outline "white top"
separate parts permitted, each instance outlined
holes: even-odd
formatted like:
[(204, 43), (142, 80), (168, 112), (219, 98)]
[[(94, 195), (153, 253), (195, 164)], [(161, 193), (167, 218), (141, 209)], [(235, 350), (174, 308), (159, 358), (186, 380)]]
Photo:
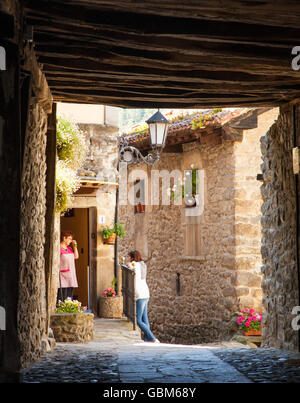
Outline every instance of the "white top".
[(136, 299), (140, 299), (149, 298), (150, 295), (148, 286), (146, 282), (147, 270), (147, 266), (143, 261), (141, 262), (134, 262), (135, 278), (135, 297)]

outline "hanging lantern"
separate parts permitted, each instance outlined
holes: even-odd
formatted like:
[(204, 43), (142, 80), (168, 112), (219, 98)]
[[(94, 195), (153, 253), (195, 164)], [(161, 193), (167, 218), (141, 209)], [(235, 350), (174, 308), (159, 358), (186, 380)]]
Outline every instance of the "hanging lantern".
[(161, 148), (162, 149), (165, 145), (165, 143), (167, 135), (169, 123), (167, 119), (158, 111), (155, 114), (146, 121), (149, 127), (150, 142), (153, 149)]

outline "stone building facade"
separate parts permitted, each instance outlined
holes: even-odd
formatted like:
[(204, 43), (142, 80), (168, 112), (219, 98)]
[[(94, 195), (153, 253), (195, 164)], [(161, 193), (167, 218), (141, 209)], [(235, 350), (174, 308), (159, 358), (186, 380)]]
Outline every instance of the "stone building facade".
[[(70, 198), (68, 208), (73, 210), (74, 217), (56, 217), (56, 242), (55, 261), (59, 261), (59, 238), (60, 230), (72, 230), (78, 243), (79, 258), (76, 262), (77, 277), (79, 285), (78, 289), (74, 289), (74, 296), (80, 300), (84, 306), (90, 304), (90, 308), (96, 316), (99, 312), (99, 302), (105, 288), (111, 287), (115, 274), (115, 246), (104, 244), (101, 234), (101, 230), (105, 224), (109, 225), (114, 223), (116, 214), (116, 201), (118, 154), (118, 108), (99, 105), (66, 104), (58, 102), (57, 115), (66, 117), (75, 122), (84, 134), (88, 149), (86, 159), (83, 165), (77, 172), (82, 187)], [(53, 269), (53, 289), (52, 308), (55, 308), (56, 295), (59, 284), (58, 273), (58, 264)]]
[[(256, 109), (252, 111), (256, 118), (249, 129), (237, 129), (238, 123), (227, 119), (221, 139), (211, 134), (209, 144), (205, 144), (201, 139), (182, 144), (182, 153), (162, 153), (159, 163), (153, 169), (170, 172), (195, 169), (202, 170), (204, 181), (204, 210), (198, 214), (191, 215), (194, 208), (174, 205), (145, 205), (145, 213), (136, 213), (133, 205), (120, 206), (120, 216), (128, 229), (128, 237), (120, 241), (119, 256), (126, 255), (129, 248), (141, 250), (143, 256), (148, 264), (148, 280), (150, 291), (149, 315), (154, 332), (161, 341), (176, 343), (194, 343), (209, 342), (230, 337), (237, 329), (236, 322), (239, 309), (252, 308), (262, 312), (261, 267), (261, 184), (257, 179), (261, 164), (260, 137), (265, 134), (278, 115), (278, 109), (274, 109)], [(150, 183), (152, 167), (141, 166), (147, 175), (136, 174), (148, 178)], [(235, 142), (228, 134), (229, 125), (235, 134)], [(176, 131), (176, 137), (180, 138), (181, 132), (188, 130), (184, 127)], [(130, 169), (129, 177), (134, 178), (134, 171), (140, 167)], [(202, 139), (209, 129), (202, 129)], [(219, 132), (220, 126), (216, 125), (215, 132)], [(242, 119), (243, 113), (234, 119)], [(170, 125), (170, 138), (173, 129)], [(148, 185), (149, 201), (151, 196)]]

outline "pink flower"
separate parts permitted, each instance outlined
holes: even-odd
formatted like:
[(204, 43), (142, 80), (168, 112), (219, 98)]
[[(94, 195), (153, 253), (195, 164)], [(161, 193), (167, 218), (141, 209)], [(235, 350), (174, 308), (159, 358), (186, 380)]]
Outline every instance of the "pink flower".
[(250, 314), (253, 314), (254, 313), (254, 309), (252, 309), (254, 308), (250, 309)]
[(250, 325), (249, 321), (248, 323), (247, 321), (245, 324), (246, 327), (249, 327)]

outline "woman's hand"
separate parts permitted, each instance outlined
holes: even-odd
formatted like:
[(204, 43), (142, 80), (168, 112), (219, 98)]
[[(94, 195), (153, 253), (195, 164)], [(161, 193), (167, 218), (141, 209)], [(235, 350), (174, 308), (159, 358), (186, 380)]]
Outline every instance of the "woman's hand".
[(77, 259), (79, 258), (79, 255), (77, 247), (77, 241), (73, 239), (72, 240), (72, 244), (74, 252), (74, 258)]

